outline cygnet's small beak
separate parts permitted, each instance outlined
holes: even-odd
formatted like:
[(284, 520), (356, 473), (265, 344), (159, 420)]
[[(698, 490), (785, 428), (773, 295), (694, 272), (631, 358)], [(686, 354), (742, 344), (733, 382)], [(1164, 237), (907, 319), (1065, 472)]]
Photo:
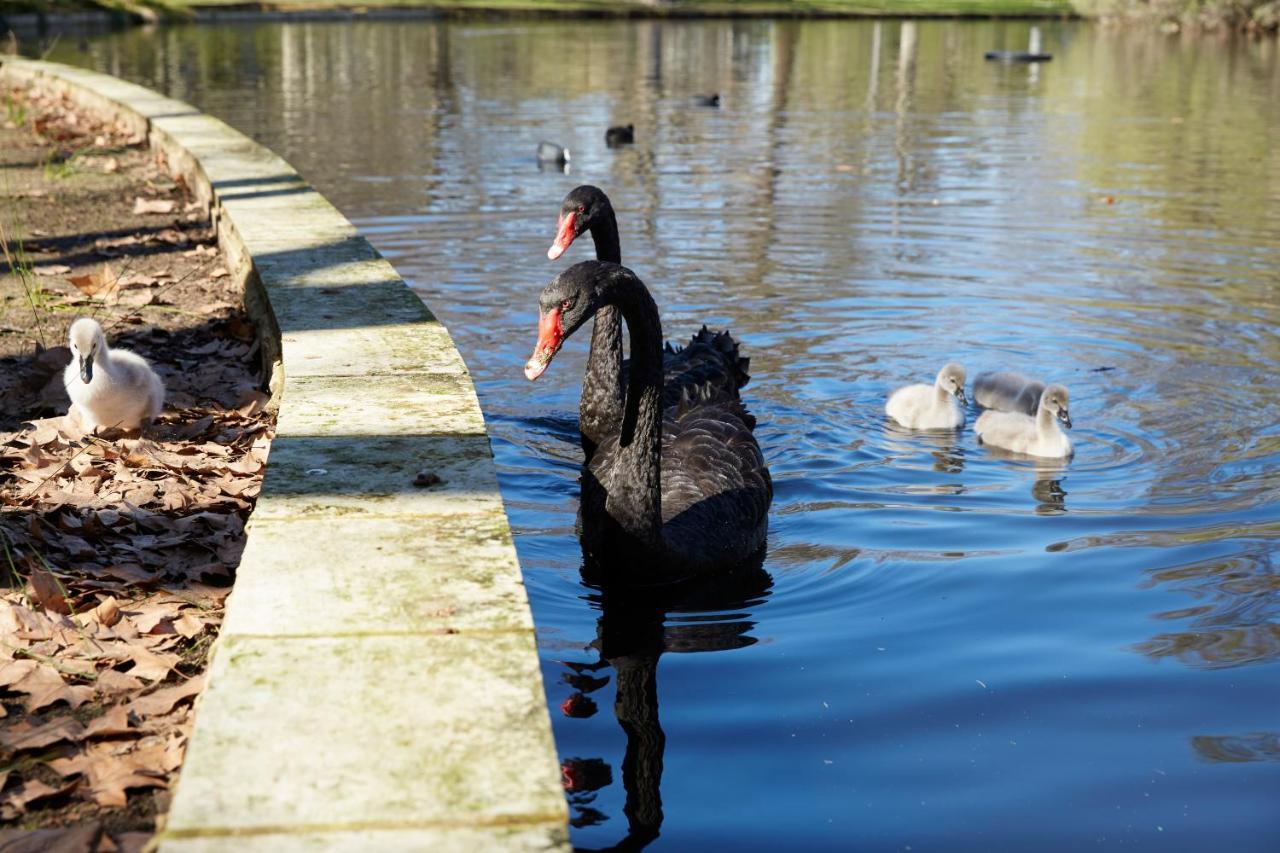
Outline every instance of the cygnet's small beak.
[(1067, 409), (1059, 409), (1057, 416), (1062, 423), (1068, 428), (1072, 428), (1072, 421)]
[(86, 355), (80, 355), (79, 359), (80, 377), (85, 384), (91, 383), (93, 370), (93, 352)]
[(962, 406), (967, 406), (968, 404), (967, 396), (963, 387), (960, 387), (955, 393), (956, 397)]

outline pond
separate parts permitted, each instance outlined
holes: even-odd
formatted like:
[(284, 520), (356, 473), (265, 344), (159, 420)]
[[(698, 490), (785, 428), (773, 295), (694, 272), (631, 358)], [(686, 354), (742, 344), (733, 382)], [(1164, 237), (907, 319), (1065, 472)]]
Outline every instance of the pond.
[[(1280, 53), (1276, 42), (1179, 39), (1056, 21), (1039, 24), (1050, 64), (993, 66), (983, 51), (1027, 45), (1028, 22), (726, 22), (276, 23), (139, 30), (58, 44), (51, 58), (97, 67), (191, 101), (273, 147), (345, 211), (448, 325), (476, 380), (536, 617), (543, 670), (579, 848), (1034, 849), (1141, 844), (1167, 849), (1280, 850), (1280, 392)], [(684, 340), (702, 324), (731, 328), (752, 360), (746, 395), (777, 487), (764, 565), (719, 587), (670, 597), (606, 596), (582, 583), (574, 525), (578, 490), (577, 401), (587, 337), (580, 334), (536, 385), (521, 375), (536, 338), (536, 293), (566, 263), (593, 256), (587, 239), (554, 264), (546, 259), (561, 198), (579, 182), (603, 186), (619, 211), (623, 258), (653, 289), (669, 340)], [(1063, 466), (1000, 457), (979, 445), (972, 431), (917, 436), (887, 425), (882, 402), (894, 386), (930, 379), (950, 359), (969, 370), (1021, 369), (1069, 387), (1077, 455)], [(542, 138), (571, 148), (571, 173), (538, 170), (533, 153)], [(634, 122), (636, 145), (608, 150), (604, 129)], [(695, 94), (721, 93), (719, 110), (694, 106)]]

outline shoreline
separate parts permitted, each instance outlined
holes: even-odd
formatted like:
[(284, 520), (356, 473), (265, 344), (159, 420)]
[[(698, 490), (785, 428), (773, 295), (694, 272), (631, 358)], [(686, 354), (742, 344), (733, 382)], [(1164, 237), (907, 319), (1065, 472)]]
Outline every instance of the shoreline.
[(947, 8), (945, 3), (933, 9), (917, 9), (818, 3), (810, 5), (779, 2), (678, 5), (635, 3), (604, 5), (589, 3), (556, 6), (486, 3), (429, 2), (422, 5), (393, 5), (377, 6), (337, 4), (320, 7), (263, 3), (238, 3), (173, 7), (169, 15), (146, 6), (127, 10), (94, 10), (0, 13), (0, 19), (18, 38), (45, 35), (52, 31), (93, 32), (139, 26), (273, 22), (328, 22), (438, 20), (819, 20), (1088, 20), (1065, 3), (1042, 9), (1019, 6), (1001, 10), (998, 3), (990, 3), (991, 10)]

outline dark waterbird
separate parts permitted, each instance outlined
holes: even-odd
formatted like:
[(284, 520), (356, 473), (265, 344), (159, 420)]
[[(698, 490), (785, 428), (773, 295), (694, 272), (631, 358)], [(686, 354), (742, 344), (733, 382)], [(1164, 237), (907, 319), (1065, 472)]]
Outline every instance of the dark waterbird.
[(540, 167), (551, 166), (563, 168), (569, 163), (570, 153), (567, 148), (548, 141), (541, 141), (537, 149), (537, 161)]
[(601, 442), (584, 470), (581, 504), (582, 542), (586, 559), (608, 565), (610, 573), (634, 583), (661, 584), (740, 565), (764, 547), (772, 488), (769, 472), (753, 432), (754, 421), (737, 399), (716, 398), (697, 389), (687, 393), (676, 407), (663, 406), (662, 330), (658, 311), (644, 283), (630, 270), (613, 263), (586, 260), (559, 274), (539, 296), (539, 338), (525, 371), (527, 378), (535, 381), (547, 368), (565, 340), (603, 306), (617, 306), (626, 321), (631, 343), (631, 364), (621, 429)]
[(700, 106), (716, 108), (720, 107), (720, 95), (716, 92), (715, 94), (695, 96), (695, 103)]
[(1007, 63), (1033, 63), (1046, 62), (1052, 60), (1052, 55), (1041, 51), (1041, 35), (1038, 27), (1031, 27), (1029, 34), (1029, 43), (1026, 51), (995, 50), (986, 52), (983, 57), (988, 61)]
[(1044, 53), (1035, 53), (1019, 51), (987, 51), (984, 55), (985, 60), (1006, 63), (1033, 63), (1046, 62), (1052, 60), (1052, 54)]
[[(621, 312), (612, 306), (604, 306), (596, 313), (580, 403), (580, 427), (583, 448), (589, 461), (597, 446), (607, 437), (619, 433), (629, 364), (622, 357), (623, 346)], [(739, 389), (749, 381), (749, 359), (739, 356), (739, 346), (728, 332), (713, 332), (704, 327), (681, 349), (667, 344), (663, 351), (664, 408), (675, 407), (686, 393), (697, 393), (707, 398), (737, 398)], [(582, 233), (589, 232), (593, 239), (598, 260), (621, 264), (619, 235), (614, 209), (607, 195), (597, 187), (584, 184), (570, 191), (561, 205), (555, 239), (547, 254), (550, 259), (557, 259)]]
[(608, 128), (605, 135), (605, 140), (608, 147), (612, 148), (634, 143), (634, 124), (629, 124), (625, 126), (613, 126)]

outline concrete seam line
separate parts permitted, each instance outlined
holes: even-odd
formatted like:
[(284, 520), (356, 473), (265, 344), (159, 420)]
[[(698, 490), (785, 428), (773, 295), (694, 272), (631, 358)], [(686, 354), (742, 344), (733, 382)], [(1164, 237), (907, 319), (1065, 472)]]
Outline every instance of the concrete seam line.
[(366, 639), (412, 637), (445, 637), (450, 636), (473, 637), (484, 637), (510, 635), (535, 634), (537, 629), (531, 627), (511, 627), (507, 628), (477, 628), (431, 629), (396, 631), (342, 632), (324, 633), (288, 633), (274, 634), (233, 632), (219, 635), (219, 640), (232, 641), (301, 641), (351, 639)]
[[(0, 58), (0, 81), (47, 90), (86, 112), (142, 136), (208, 210), (230, 272), (244, 287), (245, 307), (258, 327), (273, 400), (281, 414), (227, 620), (242, 612), (247, 632), (219, 635), (209, 659), (209, 689), (200, 697), (193, 734), (158, 842), (258, 835), (323, 834), (315, 850), (340, 850), (342, 831), (492, 832), (546, 825), (552, 834), (539, 843), (551, 849), (568, 849), (568, 817), (527, 596), (499, 489), (490, 444), (470, 374), (443, 325), (348, 220), (280, 157), (212, 116), (144, 88), (93, 71), (31, 60)], [(440, 383), (440, 394), (416, 388), (410, 402), (387, 383)], [(443, 475), (438, 488), (411, 488), (424, 466)], [(313, 468), (340, 472), (319, 491), (310, 478)], [(379, 522), (358, 532), (341, 524), (344, 518)], [(467, 627), (451, 627), (454, 606), (467, 615)], [(271, 539), (253, 542), (259, 524), (271, 526)], [(328, 522), (334, 530), (318, 531), (296, 521)], [(302, 191), (282, 195), (269, 190), (284, 184)], [(210, 849), (236, 849), (212, 840)]]
[(240, 827), (208, 827), (197, 829), (185, 829), (166, 831), (163, 835), (166, 840), (174, 840), (200, 838), (238, 838), (265, 835), (272, 836), (302, 834), (330, 834), (347, 832), (396, 831), (431, 829), (465, 829), (479, 826), (498, 829), (505, 828), (535, 828), (546, 825), (563, 826), (563, 822), (559, 814), (519, 814), (470, 820), (438, 820), (335, 823)]

